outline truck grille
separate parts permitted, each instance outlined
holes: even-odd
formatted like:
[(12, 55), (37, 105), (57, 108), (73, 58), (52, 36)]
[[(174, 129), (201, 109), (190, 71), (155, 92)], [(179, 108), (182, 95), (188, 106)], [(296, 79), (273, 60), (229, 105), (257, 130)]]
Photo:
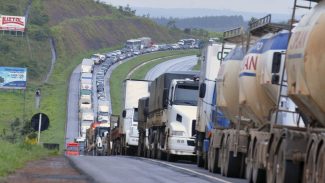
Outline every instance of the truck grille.
[(187, 145), (190, 146), (195, 146), (194, 140), (187, 140)]

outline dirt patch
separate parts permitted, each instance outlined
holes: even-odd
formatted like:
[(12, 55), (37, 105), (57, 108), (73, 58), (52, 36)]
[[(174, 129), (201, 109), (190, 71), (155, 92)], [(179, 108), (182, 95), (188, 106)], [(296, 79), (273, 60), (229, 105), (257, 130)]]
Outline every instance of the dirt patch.
[(50, 183), (58, 183), (56, 182), (65, 183), (87, 183), (91, 182), (87, 176), (80, 174), (75, 168), (71, 166), (68, 160), (62, 156), (57, 157), (53, 157), (31, 162), (27, 164), (24, 168), (18, 170), (13, 174), (2, 180), (0, 180), (1, 183), (45, 183), (43, 182)]

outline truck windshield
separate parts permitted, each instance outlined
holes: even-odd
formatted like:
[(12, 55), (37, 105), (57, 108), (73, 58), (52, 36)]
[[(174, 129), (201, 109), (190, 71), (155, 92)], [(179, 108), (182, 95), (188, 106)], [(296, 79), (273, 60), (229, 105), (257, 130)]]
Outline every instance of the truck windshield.
[(107, 112), (100, 112), (97, 114), (104, 116), (108, 116), (110, 114)]
[(136, 122), (138, 121), (138, 108), (135, 108), (134, 111), (133, 117), (133, 121)]
[(196, 85), (190, 85), (182, 84), (178, 84), (176, 87), (174, 94), (174, 99), (173, 103), (177, 105), (188, 105), (195, 106), (197, 105), (198, 91), (198, 86)]

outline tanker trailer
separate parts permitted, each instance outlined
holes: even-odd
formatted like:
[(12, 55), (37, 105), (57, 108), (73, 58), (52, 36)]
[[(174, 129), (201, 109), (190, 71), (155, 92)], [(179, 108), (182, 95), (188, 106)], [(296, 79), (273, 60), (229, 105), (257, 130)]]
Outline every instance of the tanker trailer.
[(319, 3), (306, 15), (302, 19), (294, 30), (288, 46), (287, 54), (286, 69), (288, 80), (288, 95), (297, 105), (307, 127), (306, 129), (294, 129), (284, 130), (274, 134), (274, 139), (278, 139), (272, 143), (269, 154), (274, 155), (268, 159), (268, 163), (273, 166), (268, 167), (268, 176), (273, 177), (269, 182), (290, 182), (294, 181), (290, 175), (296, 174), (296, 182), (308, 182), (318, 183), (325, 182), (325, 139), (324, 135), (325, 117), (325, 99), (324, 95), (325, 89), (325, 85), (322, 74), (325, 69), (325, 38), (324, 34), (325, 30), (325, 1), (314, 1)]

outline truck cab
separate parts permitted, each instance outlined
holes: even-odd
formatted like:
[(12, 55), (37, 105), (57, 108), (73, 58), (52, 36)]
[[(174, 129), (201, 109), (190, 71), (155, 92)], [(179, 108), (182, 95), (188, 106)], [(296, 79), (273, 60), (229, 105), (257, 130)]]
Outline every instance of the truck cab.
[(138, 136), (139, 138), (138, 129), (138, 108), (133, 108), (131, 109), (125, 109), (122, 114), (123, 120), (124, 120), (124, 124), (126, 131), (126, 141), (127, 145), (136, 146), (138, 145)]
[(190, 79), (176, 79), (172, 81), (170, 87), (169, 92), (167, 112), (167, 118), (168, 122), (166, 124), (165, 132), (167, 136), (166, 146), (167, 154), (184, 155), (194, 155), (195, 139), (196, 131), (195, 131), (197, 108), (198, 88), (198, 82)]

